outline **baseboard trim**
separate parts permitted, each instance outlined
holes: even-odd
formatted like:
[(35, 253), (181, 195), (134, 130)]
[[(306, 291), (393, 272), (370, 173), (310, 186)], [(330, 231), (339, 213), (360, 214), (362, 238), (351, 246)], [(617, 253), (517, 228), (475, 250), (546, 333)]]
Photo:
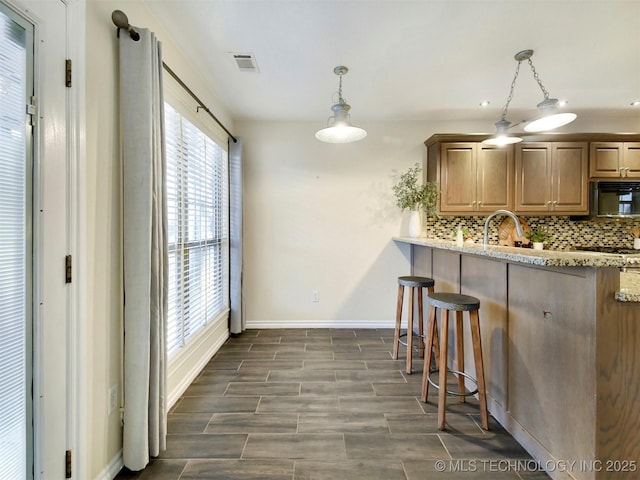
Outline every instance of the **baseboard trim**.
[(363, 329), (386, 328), (394, 328), (395, 324), (395, 320), (337, 320), (333, 319), (331, 320), (248, 320), (245, 326), (249, 329), (266, 329), (289, 328), (307, 329), (316, 328), (354, 328)]
[(98, 475), (94, 480), (113, 480), (118, 474), (124, 466), (123, 459), (123, 453), (120, 449), (117, 454), (113, 457), (105, 467)]

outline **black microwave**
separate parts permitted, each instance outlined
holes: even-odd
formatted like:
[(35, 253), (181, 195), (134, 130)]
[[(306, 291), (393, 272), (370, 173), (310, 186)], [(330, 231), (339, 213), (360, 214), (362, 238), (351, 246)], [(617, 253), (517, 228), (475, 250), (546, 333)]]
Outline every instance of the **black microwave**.
[(590, 216), (593, 218), (617, 218), (640, 219), (640, 181), (632, 182), (617, 182), (597, 181), (591, 182), (590, 209)]

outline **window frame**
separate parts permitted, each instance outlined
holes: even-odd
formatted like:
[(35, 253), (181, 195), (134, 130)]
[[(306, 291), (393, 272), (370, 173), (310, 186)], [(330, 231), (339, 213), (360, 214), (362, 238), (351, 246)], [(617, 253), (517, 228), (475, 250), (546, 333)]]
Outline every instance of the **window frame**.
[[(183, 265), (188, 264), (189, 256), (195, 253), (190, 247), (207, 249), (211, 247), (220, 246), (219, 253), (221, 257), (223, 282), (222, 291), (213, 296), (222, 295), (222, 308), (210, 315), (205, 311), (205, 318), (201, 321), (196, 321), (188, 325), (184, 325), (184, 315), (176, 325), (178, 338), (178, 344), (169, 346), (169, 334), (167, 338), (167, 353), (170, 363), (177, 360), (183, 355), (189, 353), (190, 344), (195, 343), (201, 336), (206, 334), (210, 326), (224, 320), (228, 321), (230, 306), (229, 292), (230, 288), (230, 231), (229, 208), (229, 168), (228, 147), (226, 142), (222, 142), (220, 136), (215, 134), (213, 129), (208, 126), (206, 121), (202, 121), (202, 115), (192, 115), (196, 108), (188, 101), (165, 88), (165, 109), (167, 105), (181, 117), (181, 122), (185, 120), (202, 133), (210, 143), (216, 146), (223, 157), (222, 186), (223, 203), (221, 207), (223, 214), (221, 229), (221, 235), (217, 238), (215, 228), (212, 237), (204, 240), (187, 240), (178, 236), (186, 234), (178, 228), (180, 220), (176, 221), (175, 242), (168, 238), (167, 250), (170, 257), (175, 252), (175, 263), (179, 262)], [(175, 301), (176, 316), (185, 308), (183, 292), (178, 291), (179, 296)], [(183, 271), (182, 277), (175, 280), (184, 283), (188, 279), (189, 270)], [(167, 177), (169, 185), (168, 173), (169, 169), (169, 148), (167, 148)], [(180, 196), (176, 196), (176, 202), (180, 198), (184, 198), (187, 194), (183, 191)], [(165, 131), (167, 130), (167, 114), (165, 110)], [(171, 325), (167, 324), (168, 334)], [(171, 204), (167, 197), (167, 205)], [(170, 304), (168, 313), (172, 310)], [(208, 255), (203, 251), (201, 255)], [(169, 301), (173, 300), (169, 294)], [(212, 255), (216, 255), (214, 249)]]

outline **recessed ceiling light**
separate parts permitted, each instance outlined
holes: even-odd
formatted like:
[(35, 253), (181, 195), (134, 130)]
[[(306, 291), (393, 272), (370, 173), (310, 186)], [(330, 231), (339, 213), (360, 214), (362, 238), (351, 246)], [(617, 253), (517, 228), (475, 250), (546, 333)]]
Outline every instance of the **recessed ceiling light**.
[(640, 100), (635, 100), (630, 103), (631, 106), (636, 107), (640, 106)]
[(481, 101), (479, 105), (481, 106), (479, 107), (485, 108), (490, 105), (491, 102), (487, 100), (483, 100), (485, 101)]

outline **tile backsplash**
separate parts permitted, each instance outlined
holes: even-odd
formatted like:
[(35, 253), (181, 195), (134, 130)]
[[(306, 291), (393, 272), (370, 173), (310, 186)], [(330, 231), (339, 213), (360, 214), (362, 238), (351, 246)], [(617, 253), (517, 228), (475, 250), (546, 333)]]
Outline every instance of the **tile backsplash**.
[[(527, 217), (520, 215), (533, 230), (540, 225), (544, 227), (554, 239), (547, 243), (544, 248), (557, 249), (569, 249), (576, 246), (611, 246), (633, 248), (633, 237), (630, 231), (631, 227), (640, 225), (640, 222), (616, 221), (572, 220), (568, 217), (549, 216), (541, 217)], [(467, 228), (473, 236), (474, 241), (480, 244), (483, 240), (483, 233), (486, 216), (473, 216), (469, 217), (441, 217), (437, 219), (431, 217), (426, 220), (426, 232), (428, 237), (453, 240), (452, 231), (455, 227), (462, 226)], [(504, 217), (497, 216), (490, 221), (489, 230), (489, 243), (498, 244), (498, 227)]]

